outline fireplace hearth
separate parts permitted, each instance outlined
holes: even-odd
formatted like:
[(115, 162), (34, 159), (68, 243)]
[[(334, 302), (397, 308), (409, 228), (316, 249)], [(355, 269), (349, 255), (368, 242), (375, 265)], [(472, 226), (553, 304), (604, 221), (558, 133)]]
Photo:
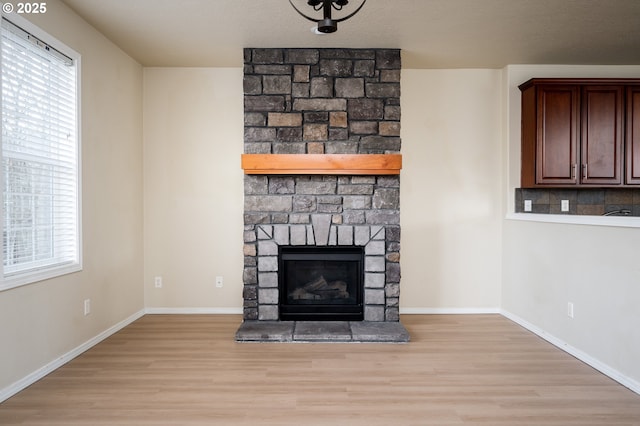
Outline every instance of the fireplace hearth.
[(361, 321), (364, 314), (362, 300), (364, 277), (364, 252), (362, 247), (312, 247), (280, 246), (279, 251), (279, 293), (279, 317), (283, 320), (305, 320), (328, 321), (334, 320)]

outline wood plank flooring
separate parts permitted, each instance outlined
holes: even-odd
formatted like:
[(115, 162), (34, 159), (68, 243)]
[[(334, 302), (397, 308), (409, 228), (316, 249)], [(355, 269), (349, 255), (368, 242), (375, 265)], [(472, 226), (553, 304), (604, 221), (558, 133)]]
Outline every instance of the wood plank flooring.
[(236, 343), (233, 336), (242, 319), (234, 315), (147, 315), (0, 405), (0, 425), (418, 425), (582, 425), (640, 425), (640, 396), (558, 349), (500, 315), (404, 315), (402, 321), (413, 339), (407, 344), (346, 344)]

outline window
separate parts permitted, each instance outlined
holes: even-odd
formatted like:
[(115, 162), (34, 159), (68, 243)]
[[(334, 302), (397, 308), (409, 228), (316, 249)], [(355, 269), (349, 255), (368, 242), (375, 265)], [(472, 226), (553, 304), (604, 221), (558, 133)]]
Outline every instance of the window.
[(2, 218), (3, 258), (0, 290), (80, 270), (79, 158), (77, 77), (79, 56), (24, 20), (11, 18), (11, 22), (3, 17), (1, 28), (2, 89), (1, 94), (2, 121), (1, 148), (3, 201)]

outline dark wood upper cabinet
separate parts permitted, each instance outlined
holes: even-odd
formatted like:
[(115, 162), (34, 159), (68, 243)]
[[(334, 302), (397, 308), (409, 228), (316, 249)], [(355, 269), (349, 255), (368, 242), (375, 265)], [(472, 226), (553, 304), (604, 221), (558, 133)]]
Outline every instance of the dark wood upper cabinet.
[(532, 79), (519, 86), (522, 93), (522, 145), (521, 186), (525, 188), (538, 187), (610, 187), (640, 184), (640, 79)]
[(582, 102), (581, 121), (582, 127), (581, 140), (580, 183), (592, 185), (618, 185), (622, 183), (623, 128), (624, 86), (593, 86), (587, 85), (582, 88)]
[(542, 86), (537, 90), (538, 109), (537, 113), (536, 146), (536, 184), (576, 184), (578, 154), (577, 153), (579, 130), (578, 122), (579, 118), (579, 86)]
[(626, 132), (626, 183), (629, 185), (640, 185), (640, 86), (627, 87)]

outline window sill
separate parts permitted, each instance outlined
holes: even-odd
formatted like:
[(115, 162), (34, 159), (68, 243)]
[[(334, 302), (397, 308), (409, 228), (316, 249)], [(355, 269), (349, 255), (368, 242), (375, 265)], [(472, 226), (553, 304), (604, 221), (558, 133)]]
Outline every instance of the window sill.
[(72, 264), (50, 268), (40, 271), (38, 271), (6, 277), (4, 280), (0, 281), (0, 292), (22, 286), (46, 280), (81, 271), (83, 266), (77, 262)]
[(618, 216), (599, 216), (577, 215), (540, 214), (529, 213), (508, 213), (505, 218), (508, 220), (566, 224), (601, 226), (617, 227), (640, 228), (640, 217)]

